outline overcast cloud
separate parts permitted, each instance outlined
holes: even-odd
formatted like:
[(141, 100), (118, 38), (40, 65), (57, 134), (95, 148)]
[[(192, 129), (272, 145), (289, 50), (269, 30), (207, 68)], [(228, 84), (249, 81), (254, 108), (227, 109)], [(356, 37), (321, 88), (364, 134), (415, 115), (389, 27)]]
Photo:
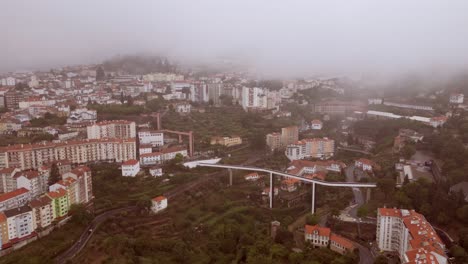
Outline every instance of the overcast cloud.
[(429, 0), (413, 1), (402, 0), (382, 1), (369, 0), (317, 1), (261, 1), (247, 0), (225, 1), (220, 0), (152, 1), (85, 0), (75, 1), (29, 0), (5, 0), (0, 2), (0, 33), (0, 70), (16, 70), (100, 61), (113, 55), (146, 52), (169, 55), (192, 60), (207, 60), (223, 55), (244, 55), (261, 70), (270, 73), (297, 73), (332, 72), (337, 73), (365, 71), (395, 71), (430, 67), (455, 68), (464, 67), (468, 60), (468, 1), (433, 1)]

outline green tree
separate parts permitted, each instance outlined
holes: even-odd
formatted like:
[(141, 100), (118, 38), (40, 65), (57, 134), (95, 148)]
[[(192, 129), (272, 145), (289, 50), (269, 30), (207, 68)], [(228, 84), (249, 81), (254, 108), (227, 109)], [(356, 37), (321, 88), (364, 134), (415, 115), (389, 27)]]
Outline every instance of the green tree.
[(410, 159), (416, 152), (416, 150), (414, 146), (409, 144), (407, 144), (401, 149), (401, 153), (405, 159)]
[(380, 255), (375, 259), (374, 264), (388, 264), (388, 259), (384, 256)]
[(96, 70), (96, 80), (99, 81), (104, 80), (105, 78), (105, 74), (104, 70), (102, 66), (99, 66)]
[(72, 216), (71, 221), (75, 223), (77, 223), (81, 225), (86, 225), (91, 221), (92, 217), (92, 216), (83, 204), (72, 204), (69, 210), (69, 214)]
[(319, 221), (319, 217), (315, 214), (308, 214), (306, 217), (306, 224), (309, 225), (317, 225)]
[(377, 188), (379, 188), (385, 195), (385, 199), (394, 191), (395, 187), (395, 180), (391, 178), (386, 177), (386, 178), (379, 179), (377, 182)]
[(367, 217), (368, 213), (369, 213), (368, 210), (369, 212), (367, 205), (362, 205), (362, 206), (358, 208), (357, 212), (357, 216), (361, 218), (363, 217)]
[(183, 158), (184, 159), (182, 154), (181, 153), (177, 153), (174, 158), (174, 162), (175, 164), (179, 164), (183, 162)]
[(49, 186), (54, 184), (58, 182), (61, 178), (58, 167), (56, 163), (53, 163), (51, 167), (50, 176), (49, 174), (48, 183)]

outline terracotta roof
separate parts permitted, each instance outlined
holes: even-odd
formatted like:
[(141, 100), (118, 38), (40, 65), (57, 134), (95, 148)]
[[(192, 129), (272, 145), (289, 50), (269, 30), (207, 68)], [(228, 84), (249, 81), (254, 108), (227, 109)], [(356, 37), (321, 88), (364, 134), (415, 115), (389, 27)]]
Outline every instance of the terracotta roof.
[(67, 193), (65, 189), (60, 188), (58, 189), (56, 190), (58, 191), (48, 192), (47, 195), (48, 196), (53, 199), (59, 198), (67, 195)]
[(305, 178), (310, 179), (314, 179), (325, 180), (326, 175), (327, 173), (323, 171), (319, 171), (319, 172), (311, 174), (306, 174), (302, 176)]
[[(402, 219), (404, 224), (411, 236), (410, 244), (412, 249), (425, 254), (431, 254), (431, 252), (435, 252), (440, 255), (445, 256), (444, 245), (440, 238), (436, 232), (430, 224), (423, 215), (418, 213), (413, 210), (406, 210), (383, 208), (379, 208), (378, 211), (379, 215), (395, 217), (398, 217)], [(407, 252), (408, 256), (411, 263), (416, 261), (416, 254), (412, 254), (412, 252)]]
[(2, 212), (0, 212), (0, 223), (8, 221), (7, 220), (7, 219), (6, 215)]
[(159, 156), (163, 154), (160, 152), (151, 152), (153, 153), (148, 153), (140, 154), (140, 158), (144, 157), (148, 157)]
[(308, 234), (312, 234), (316, 231), (317, 231), (319, 236), (331, 237), (330, 236), (331, 232), (330, 228), (322, 227), (321, 227), (318, 225), (310, 226), (312, 225), (305, 225), (305, 233)]
[(250, 177), (259, 177), (259, 174), (257, 172), (254, 172), (247, 174), (244, 176), (245, 178)]
[(4, 213), (7, 218), (11, 217), (31, 211), (31, 208), (27, 205), (20, 207), (11, 209), (9, 210), (5, 210)]
[(85, 172), (89, 172), (92, 170), (89, 167), (85, 166), (81, 166), (77, 167), (71, 171), (72, 173), (77, 175), (78, 176), (83, 176)]
[(133, 166), (137, 164), (138, 164), (139, 161), (135, 159), (132, 159), (128, 160), (123, 163), (122, 162), (122, 166)]
[(27, 151), (35, 149), (51, 148), (68, 146), (73, 145), (83, 145), (95, 143), (119, 143), (136, 142), (136, 138), (128, 138), (124, 139), (114, 138), (106, 138), (102, 139), (88, 139), (84, 140), (66, 141), (60, 142), (58, 143), (48, 142), (37, 144), (20, 144), (8, 146), (0, 148), (0, 152), (19, 151)]
[(27, 171), (19, 172), (15, 173), (14, 178), (20, 178), (18, 177), (23, 176), (30, 180), (38, 177), (39, 176), (39, 172), (34, 170), (29, 170), (31, 171)]
[(96, 125), (101, 126), (101, 125), (118, 124), (129, 124), (134, 123), (134, 121), (122, 120), (105, 120), (107, 121), (103, 121), (96, 123)]
[(52, 200), (48, 196), (44, 195), (31, 201), (29, 204), (31, 208), (41, 207), (50, 204)]
[(17, 189), (13, 191), (5, 193), (0, 195), (0, 202), (4, 202), (5, 201), (13, 198), (24, 194), (29, 192), (30, 191), (23, 187), (18, 189)]
[(167, 199), (167, 198), (163, 196), (159, 196), (152, 199), (152, 200), (156, 202), (160, 202)]
[(387, 208), (378, 208), (378, 214), (384, 216), (401, 217), (401, 211), (399, 209)]
[(0, 174), (11, 174), (15, 169), (14, 167), (10, 167), (8, 168), (4, 168), (0, 170)]
[(374, 164), (376, 163), (371, 160), (363, 158), (359, 158), (361, 159), (356, 160), (356, 162), (359, 162), (366, 165), (372, 166), (376, 165)]
[(74, 178), (70, 177), (66, 178), (65, 180), (61, 180), (56, 183), (59, 184), (63, 186), (67, 187), (74, 183), (75, 182), (77, 181)]
[(353, 243), (349, 240), (341, 236), (337, 235), (333, 233), (332, 232), (330, 239), (332, 241), (333, 241), (338, 244), (349, 250), (353, 250), (355, 247)]

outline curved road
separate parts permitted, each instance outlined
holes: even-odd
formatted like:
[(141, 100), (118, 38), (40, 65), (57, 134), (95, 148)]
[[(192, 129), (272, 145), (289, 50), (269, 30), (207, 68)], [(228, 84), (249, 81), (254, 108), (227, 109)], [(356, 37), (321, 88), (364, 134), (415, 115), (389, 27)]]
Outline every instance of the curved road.
[(98, 226), (105, 221), (111, 217), (121, 213), (125, 211), (135, 210), (137, 206), (129, 206), (127, 207), (119, 208), (108, 211), (101, 214), (95, 217), (87, 227), (81, 235), (77, 242), (74, 244), (67, 250), (55, 258), (55, 262), (61, 264), (66, 263), (67, 260), (71, 259), (82, 250), (93, 234)]

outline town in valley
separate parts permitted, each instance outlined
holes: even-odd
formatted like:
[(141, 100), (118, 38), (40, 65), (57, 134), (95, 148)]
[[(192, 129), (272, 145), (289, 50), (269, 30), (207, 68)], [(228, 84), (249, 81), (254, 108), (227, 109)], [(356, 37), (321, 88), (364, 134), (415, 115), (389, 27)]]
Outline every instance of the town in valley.
[[(42, 43), (29, 51), (13, 52), (0, 61), (0, 263), (233, 263), (382, 264), (386, 263), (431, 264), (468, 263), (468, 99), (468, 73), (465, 68), (445, 76), (436, 70), (404, 70), (399, 65), (389, 63), (393, 73), (385, 76), (383, 69), (365, 68), (358, 59), (351, 69), (359, 71), (320, 71), (329, 61), (316, 53), (314, 63), (295, 68), (295, 61), (306, 61), (307, 55), (296, 56), (294, 49), (282, 50), (279, 44), (271, 44), (276, 52), (290, 55), (275, 57), (268, 52), (270, 34), (278, 18), (264, 17), (270, 24), (235, 26), (223, 20), (220, 14), (230, 14), (235, 11), (221, 11), (215, 18), (234, 34), (231, 40), (225, 33), (211, 34), (208, 39), (196, 25), (219, 28), (200, 17), (186, 23), (188, 29), (180, 29), (186, 18), (157, 27), (158, 43), (175, 36), (174, 47), (141, 52), (136, 44), (124, 52), (112, 50), (84, 60), (87, 50), (83, 48), (83, 61), (63, 54), (85, 35), (71, 22), (85, 19), (60, 17), (75, 37), (53, 52), (24, 59), (22, 53), (41, 48)], [(256, 44), (246, 45), (260, 53), (247, 59), (240, 53), (217, 54), (208, 60), (174, 55), (173, 50), (191, 46), (188, 52), (203, 54), (221, 46), (239, 42), (240, 36), (234, 28), (245, 30)], [(341, 65), (332, 44), (328, 50), (316, 39), (312, 43), (327, 51), (333, 64)], [(138, 31), (153, 40), (150, 30), (136, 26), (127, 38), (138, 42)], [(178, 17), (198, 12), (213, 15), (205, 9), (184, 7)], [(125, 30), (124, 21), (104, 14), (99, 22), (114, 21)], [(294, 38), (296, 32), (277, 27), (282, 38)], [(266, 27), (265, 40), (247, 30)], [(281, 59), (259, 65), (253, 62), (271, 56)], [(352, 33), (354, 23), (347, 28), (332, 31)], [(92, 35), (108, 25), (104, 24), (86, 34)], [(211, 43), (198, 47), (200, 37)], [(287, 15), (290, 6), (286, 2), (281, 5)], [(297, 25), (290, 16), (285, 25)], [(184, 40), (190, 36), (195, 39), (193, 44)], [(465, 30), (461, 24), (452, 33)], [(349, 54), (362, 54), (350, 48)], [(410, 28), (394, 26), (396, 31)], [(103, 44), (97, 36), (95, 46)]]

